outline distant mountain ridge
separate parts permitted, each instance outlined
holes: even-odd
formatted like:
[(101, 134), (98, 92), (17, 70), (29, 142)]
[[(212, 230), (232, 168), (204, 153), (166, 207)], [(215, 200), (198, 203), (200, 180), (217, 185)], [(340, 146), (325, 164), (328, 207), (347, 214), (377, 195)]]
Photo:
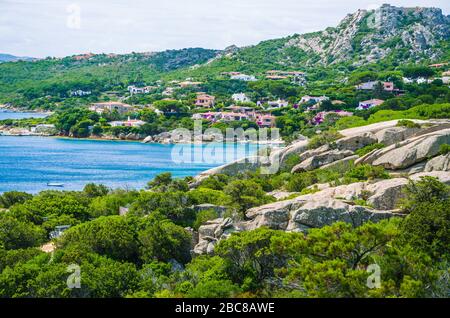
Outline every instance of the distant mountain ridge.
[(23, 61), (30, 61), (35, 60), (35, 58), (29, 57), (20, 57), (9, 54), (4, 54), (0, 53), (0, 63), (5, 62)]

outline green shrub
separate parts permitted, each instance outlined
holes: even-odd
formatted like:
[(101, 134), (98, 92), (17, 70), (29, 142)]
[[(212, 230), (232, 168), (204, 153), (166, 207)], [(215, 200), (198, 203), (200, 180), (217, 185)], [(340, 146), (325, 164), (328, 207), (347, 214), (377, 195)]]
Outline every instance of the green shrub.
[(341, 117), (335, 124), (335, 128), (339, 130), (355, 127), (357, 127), (367, 125), (367, 121), (364, 119), (360, 117), (356, 116), (351, 116), (347, 117)]
[(285, 172), (290, 172), (295, 166), (301, 162), (300, 157), (298, 154), (292, 154), (285, 159), (281, 168), (282, 171)]
[(318, 182), (318, 180), (317, 176), (315, 172), (306, 172), (298, 174), (293, 174), (286, 186), (286, 187), (289, 192), (301, 192), (308, 187)]
[(398, 127), (415, 128), (421, 128), (421, 125), (410, 120), (399, 120), (396, 126)]
[(219, 174), (215, 175), (212, 175), (207, 178), (200, 183), (199, 188), (207, 188), (215, 190), (223, 190), (224, 187), (228, 184), (230, 177), (224, 174)]
[(17, 219), (9, 214), (5, 213), (0, 213), (0, 249), (6, 249), (4, 250), (15, 249), (22, 249), (30, 247), (35, 247), (44, 242), (46, 238), (46, 233), (42, 228), (37, 226), (30, 222), (21, 221)]
[(10, 192), (6, 192), (2, 195), (0, 195), (0, 208), (9, 208), (15, 204), (18, 203), (23, 203), (28, 200), (32, 199), (33, 195), (24, 192), (12, 191)]
[(267, 195), (259, 184), (252, 180), (236, 180), (231, 182), (224, 188), (224, 192), (230, 197), (230, 205), (232, 206), (244, 216), (244, 212), (249, 208), (261, 205), (275, 201), (274, 197)]
[(372, 144), (359, 149), (355, 152), (358, 156), (362, 157), (367, 154), (371, 152), (376, 149), (381, 149), (385, 147), (385, 145), (381, 143), (374, 143), (376, 144)]
[(449, 153), (450, 153), (450, 145), (448, 144), (442, 144), (440, 147), (440, 151), (438, 152), (442, 155), (445, 155)]
[(318, 187), (317, 185), (312, 186), (314, 187), (309, 187), (302, 190), (300, 194), (294, 194), (289, 197), (295, 198), (297, 196), (301, 195), (312, 194), (321, 191)]
[(371, 207), (371, 206), (366, 200), (360, 199), (356, 199), (352, 202), (356, 205), (360, 206)]
[(344, 178), (344, 182), (347, 183), (377, 179), (389, 179), (390, 177), (383, 167), (379, 166), (374, 166), (366, 164), (367, 165), (359, 165), (345, 173)]
[(404, 212), (409, 214), (402, 223), (401, 227), (404, 241), (421, 250), (438, 259), (445, 255), (448, 257), (450, 242), (450, 211), (448, 207), (450, 203), (450, 187), (441, 182), (437, 179), (432, 177), (423, 177), (418, 181), (411, 181), (405, 189), (406, 197), (403, 202), (402, 207)]
[(206, 221), (215, 219), (219, 217), (219, 214), (213, 209), (206, 209), (208, 210), (204, 210), (197, 212), (196, 217), (196, 219), (193, 224), (193, 228), (197, 231), (199, 227), (206, 222)]
[(106, 256), (113, 259), (123, 261), (136, 261), (138, 256), (138, 251), (139, 245), (136, 239), (136, 223), (133, 219), (120, 216), (110, 216), (106, 217), (101, 217), (89, 222), (83, 223), (73, 227), (65, 231), (59, 242), (61, 248), (68, 248), (72, 247), (77, 248), (84, 248), (91, 252)]
[(291, 192), (300, 192), (303, 194), (309, 191), (307, 188), (317, 183), (332, 183), (333, 185), (337, 185), (342, 184), (340, 180), (344, 175), (348, 171), (354, 167), (354, 163), (351, 161), (345, 164), (337, 165), (333, 168), (323, 169), (317, 169), (313, 171), (304, 172), (295, 174), (291, 174), (286, 184), (286, 189)]
[(381, 109), (371, 114), (367, 120), (363, 118), (355, 116), (349, 117), (344, 117), (338, 120), (335, 125), (335, 129), (341, 129), (364, 126), (367, 125), (392, 120), (402, 120), (406, 118), (413, 119), (431, 119), (450, 118), (450, 103), (444, 103), (442, 104), (423, 104), (404, 110)]
[(222, 205), (229, 201), (229, 197), (221, 191), (207, 188), (196, 188), (186, 193), (188, 197), (190, 202), (195, 205), (208, 203), (206, 204)]
[(146, 263), (150, 263), (153, 261), (167, 262), (172, 259), (184, 264), (190, 261), (191, 258), (190, 253), (192, 236), (182, 227), (176, 225), (168, 220), (154, 218), (150, 216), (143, 221), (145, 228), (138, 233), (138, 240), (140, 244), (140, 255), (142, 260)]
[(340, 133), (336, 131), (330, 130), (331, 131), (326, 131), (311, 138), (308, 144), (308, 149), (315, 149), (326, 144), (331, 144), (338, 139), (343, 137)]

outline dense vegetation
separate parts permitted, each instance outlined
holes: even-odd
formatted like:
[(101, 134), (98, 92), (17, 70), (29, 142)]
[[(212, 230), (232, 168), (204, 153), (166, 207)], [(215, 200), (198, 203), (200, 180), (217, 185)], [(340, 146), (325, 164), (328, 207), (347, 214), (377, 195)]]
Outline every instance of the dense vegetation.
[[(0, 213), (0, 296), (6, 297), (311, 297), (448, 297), (448, 270), (450, 238), (449, 234), (450, 218), (448, 207), (450, 198), (449, 188), (432, 178), (425, 178), (408, 186), (402, 208), (408, 216), (375, 224), (369, 223), (356, 228), (344, 223), (338, 223), (304, 234), (262, 229), (238, 233), (219, 243), (213, 256), (190, 257), (191, 235), (184, 227), (189, 225), (194, 226), (206, 214), (194, 213), (190, 207), (192, 203), (226, 203), (231, 211), (268, 201), (253, 189), (260, 187), (253, 180), (232, 181), (219, 190), (226, 183), (219, 177), (205, 181), (204, 186), (187, 193), (182, 180), (172, 180), (169, 175), (162, 175), (149, 185), (154, 192), (112, 191), (102, 186), (89, 185), (81, 192), (61, 192), (47, 191), (34, 196), (21, 193), (7, 193), (1, 196), (1, 205), (9, 209)], [(37, 248), (48, 240), (49, 231), (60, 222), (73, 225), (61, 238), (54, 241), (58, 248), (54, 253), (44, 253)], [(79, 266), (81, 275), (81, 288), (68, 288), (67, 282), (72, 264)], [(380, 285), (375, 288), (370, 284), (373, 264), (378, 265), (381, 271)], [(125, 216), (118, 216), (120, 206), (130, 206), (130, 212)]]

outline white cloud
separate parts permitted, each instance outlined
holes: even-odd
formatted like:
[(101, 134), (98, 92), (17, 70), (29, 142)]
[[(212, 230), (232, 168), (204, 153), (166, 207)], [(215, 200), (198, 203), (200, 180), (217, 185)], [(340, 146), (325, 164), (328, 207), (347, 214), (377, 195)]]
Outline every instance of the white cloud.
[[(41, 57), (49, 55), (54, 56), (62, 56), (84, 52), (111, 52), (124, 53), (134, 51), (149, 51), (188, 47), (223, 48), (232, 44), (240, 46), (255, 44), (262, 40), (323, 29), (329, 26), (335, 26), (345, 15), (359, 9), (374, 9), (387, 0), (344, 0), (332, 2), (328, 0), (303, 1), (299, 0), (121, 0), (0, 0), (0, 51), (17, 55), (24, 55)], [(450, 4), (444, 0), (391, 0), (390, 4), (405, 6), (433, 6), (442, 8), (448, 14)], [(80, 6), (80, 28), (67, 27), (69, 15), (68, 6)]]

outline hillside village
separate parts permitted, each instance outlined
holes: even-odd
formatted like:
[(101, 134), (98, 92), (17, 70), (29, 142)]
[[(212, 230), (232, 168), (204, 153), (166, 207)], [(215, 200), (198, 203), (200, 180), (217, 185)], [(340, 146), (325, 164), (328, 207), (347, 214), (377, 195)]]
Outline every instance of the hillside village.
[[(319, 126), (331, 118), (350, 117), (359, 112), (366, 111), (373, 111), (383, 105), (386, 100), (400, 98), (408, 94), (408, 90), (403, 89), (417, 85), (426, 86), (434, 83), (448, 87), (450, 79), (447, 62), (424, 67), (411, 77), (402, 77), (395, 82), (376, 80), (366, 81), (362, 80), (351, 86), (347, 86), (356, 96), (360, 92), (362, 96), (356, 100), (357, 106), (349, 105), (346, 101), (335, 99), (327, 95), (315, 96), (307, 95), (285, 98), (285, 96), (264, 96), (257, 98), (251, 90), (218, 97), (201, 91), (203, 82), (188, 78), (183, 81), (174, 80), (167, 82), (160, 80), (150, 84), (129, 85), (125, 93), (115, 92), (117, 101), (96, 102), (87, 105), (87, 109), (99, 115), (99, 123), (86, 126), (86, 131), (81, 135), (72, 134), (76, 137), (86, 137), (92, 135), (98, 137), (153, 141), (159, 139), (147, 134), (140, 128), (149, 123), (145, 119), (147, 113), (152, 112), (158, 116), (186, 117), (195, 120), (200, 120), (209, 127), (219, 124), (232, 124), (246, 123), (248, 128), (277, 128), (277, 117), (292, 110), (308, 115), (307, 125)], [(263, 81), (275, 81), (284, 85), (296, 85), (308, 93), (308, 77), (305, 72), (270, 70), (262, 74), (248, 75), (237, 72), (222, 72), (219, 77), (225, 77), (232, 81), (254, 82)], [(50, 123), (45, 122), (28, 128), (2, 127), (3, 134), (22, 135), (38, 134), (44, 128), (43, 134), (62, 134)], [(68, 93), (72, 99), (89, 97), (93, 92), (79, 89)], [(158, 94), (163, 97), (151, 104), (138, 103), (147, 96), (154, 96)], [(170, 143), (176, 140), (168, 138), (163, 142)], [(420, 72), (434, 75), (422, 77)], [(396, 87), (399, 82), (402, 89)], [(163, 131), (158, 134), (166, 133), (171, 131)], [(8, 109), (8, 104), (2, 107)]]

